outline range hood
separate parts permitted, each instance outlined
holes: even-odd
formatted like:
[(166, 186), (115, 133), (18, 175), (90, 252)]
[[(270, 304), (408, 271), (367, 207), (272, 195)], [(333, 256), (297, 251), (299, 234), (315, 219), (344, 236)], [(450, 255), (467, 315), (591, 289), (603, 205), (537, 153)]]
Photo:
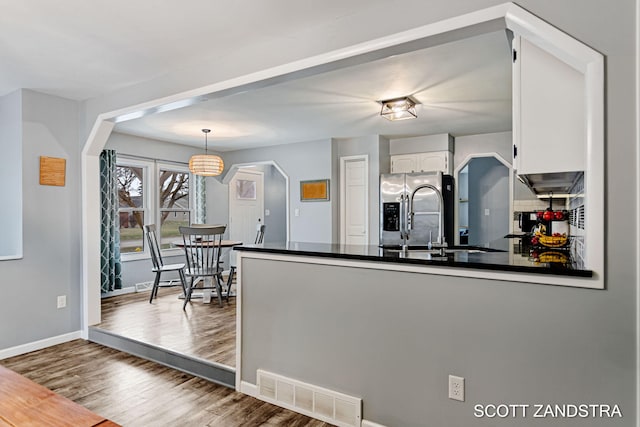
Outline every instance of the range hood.
[(550, 193), (559, 196), (563, 194), (569, 194), (575, 183), (583, 177), (584, 173), (583, 171), (575, 171), (573, 172), (561, 172), (518, 175), (518, 178), (532, 190), (536, 195), (546, 195)]

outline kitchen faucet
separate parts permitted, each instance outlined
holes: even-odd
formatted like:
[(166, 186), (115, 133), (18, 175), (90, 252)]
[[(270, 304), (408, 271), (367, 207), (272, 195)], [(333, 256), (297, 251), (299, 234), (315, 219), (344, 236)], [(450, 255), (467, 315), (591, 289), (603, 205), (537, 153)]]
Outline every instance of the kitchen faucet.
[(411, 194), (410, 199), (409, 208), (408, 225), (407, 229), (409, 230), (413, 229), (413, 218), (415, 214), (414, 209), (414, 196), (420, 189), (427, 188), (433, 190), (437, 194), (439, 202), (439, 231), (440, 235), (436, 244), (432, 243), (431, 232), (429, 246), (437, 248), (446, 248), (447, 244), (444, 233), (444, 214), (443, 210), (444, 206), (444, 200), (442, 194), (438, 189), (438, 188), (430, 184), (422, 184), (415, 188)]

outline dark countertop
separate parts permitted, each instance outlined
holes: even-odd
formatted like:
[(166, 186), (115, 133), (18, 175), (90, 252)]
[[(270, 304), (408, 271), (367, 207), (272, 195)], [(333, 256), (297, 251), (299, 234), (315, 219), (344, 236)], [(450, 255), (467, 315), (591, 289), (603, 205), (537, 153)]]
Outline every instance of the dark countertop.
[(382, 249), (377, 246), (327, 244), (320, 243), (288, 242), (286, 243), (267, 243), (259, 245), (236, 246), (234, 250), (242, 251), (330, 258), (421, 265), (479, 269), (525, 273), (585, 277), (593, 277), (593, 271), (580, 269), (567, 263), (537, 263), (518, 253), (511, 253), (504, 251), (478, 252), (457, 252), (448, 254), (443, 257), (420, 250), (410, 250), (406, 252), (395, 250)]

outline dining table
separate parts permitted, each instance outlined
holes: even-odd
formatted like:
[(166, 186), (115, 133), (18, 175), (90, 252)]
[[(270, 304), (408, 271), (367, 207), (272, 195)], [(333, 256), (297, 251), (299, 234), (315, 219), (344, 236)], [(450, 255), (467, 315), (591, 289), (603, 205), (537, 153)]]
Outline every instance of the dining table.
[[(235, 246), (241, 246), (243, 242), (235, 240), (230, 240), (222, 239), (224, 240), (217, 241), (193, 242), (194, 244), (205, 247), (218, 246), (222, 249), (227, 248), (232, 248)], [(217, 298), (217, 291), (210, 289), (206, 289), (201, 292), (193, 292), (191, 295), (191, 299), (202, 299), (204, 303), (210, 303), (211, 298)], [(179, 248), (184, 248), (186, 243), (182, 240), (171, 241), (171, 246)], [(201, 277), (195, 280), (194, 285), (200, 281), (204, 280), (206, 278)], [(179, 298), (184, 299), (184, 294), (180, 294)], [(223, 291), (222, 295), (226, 297), (226, 291)], [(222, 283), (220, 283), (222, 290)], [(234, 296), (233, 294), (228, 296)]]

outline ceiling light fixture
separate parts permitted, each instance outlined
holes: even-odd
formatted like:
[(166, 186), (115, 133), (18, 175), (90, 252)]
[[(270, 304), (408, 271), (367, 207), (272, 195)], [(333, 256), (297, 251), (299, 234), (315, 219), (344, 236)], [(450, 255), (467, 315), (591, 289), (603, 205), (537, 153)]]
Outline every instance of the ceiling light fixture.
[(207, 135), (212, 131), (209, 129), (202, 129), (202, 131), (205, 135), (205, 154), (195, 155), (192, 156), (189, 161), (189, 169), (193, 174), (203, 176), (218, 176), (224, 171), (224, 163), (221, 157), (214, 155), (208, 155), (208, 140)]
[(380, 115), (386, 119), (393, 121), (417, 118), (415, 106), (416, 106), (416, 101), (410, 97), (401, 97), (388, 100), (378, 101), (382, 106)]

